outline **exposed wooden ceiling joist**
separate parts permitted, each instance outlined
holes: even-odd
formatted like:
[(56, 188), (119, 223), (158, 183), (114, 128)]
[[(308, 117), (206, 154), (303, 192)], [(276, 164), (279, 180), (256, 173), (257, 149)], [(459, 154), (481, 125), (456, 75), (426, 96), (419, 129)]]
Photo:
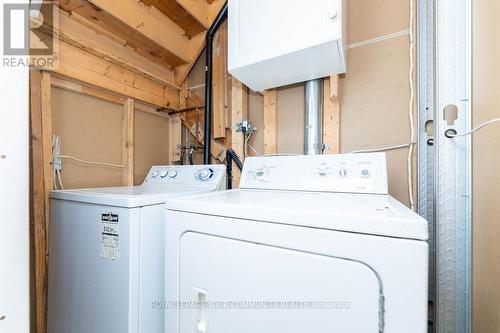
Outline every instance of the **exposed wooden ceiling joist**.
[(209, 12), (209, 5), (206, 1), (200, 0), (176, 0), (178, 4), (182, 6), (191, 15), (208, 29), (210, 27)]
[(60, 7), (67, 12), (74, 13), (92, 22), (121, 39), (125, 40), (127, 45), (143, 56), (164, 66), (171, 67), (176, 67), (190, 62), (189, 50), (189, 39), (181, 34), (177, 26), (172, 22), (167, 22), (150, 13), (149, 8), (136, 0), (89, 0), (60, 0)]
[[(201, 22), (180, 4), (177, 0), (140, 0), (146, 5), (155, 7), (162, 13), (169, 18), (185, 31), (186, 36), (190, 38), (198, 34), (207, 30), (206, 24), (204, 24)], [(200, 2), (199, 0), (190, 0), (191, 2), (195, 1)], [(205, 12), (208, 13), (208, 5)], [(208, 22), (208, 15), (206, 21), (204, 22)]]
[(181, 86), (183, 84), (205, 47), (205, 33), (193, 37), (190, 41), (189, 49), (190, 55), (192, 59), (189, 63), (179, 66), (174, 69), (174, 73), (175, 83), (177, 86)]
[[(63, 11), (58, 15), (59, 23), (58, 28), (54, 28), (52, 22), (46, 19), (42, 27), (42, 31), (48, 34), (53, 35), (61, 40), (85, 51), (131, 71), (157, 82), (174, 88), (179, 89), (174, 83), (174, 76), (172, 70), (145, 59), (131, 49), (119, 42), (104, 35), (82, 23), (81, 20), (86, 20), (80, 17), (78, 21), (74, 20), (70, 15)], [(42, 14), (46, 8), (42, 5)], [(51, 16), (45, 15), (46, 18)]]

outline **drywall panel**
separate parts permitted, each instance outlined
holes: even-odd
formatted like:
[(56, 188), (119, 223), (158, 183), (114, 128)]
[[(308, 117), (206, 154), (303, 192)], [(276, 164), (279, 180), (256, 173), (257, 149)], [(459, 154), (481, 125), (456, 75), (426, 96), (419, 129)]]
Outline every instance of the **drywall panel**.
[[(408, 107), (409, 94), (408, 83), (408, 37), (401, 37), (349, 50), (348, 57), (348, 73), (341, 81), (342, 88), (340, 94), (341, 102), (341, 152), (345, 153), (361, 149), (367, 149), (409, 143), (409, 132)], [(407, 173), (406, 169), (407, 149), (388, 152), (389, 184), (390, 193), (404, 203), (408, 203)]]
[(406, 30), (408, 29), (409, 6), (409, 0), (347, 0), (347, 40), (349, 44), (372, 39), (376, 37), (382, 36)]
[[(122, 106), (92, 97), (56, 88), (52, 88), (52, 95), (53, 133), (62, 139), (61, 154), (73, 156), (80, 159), (117, 164), (122, 164), (121, 157)], [(121, 186), (121, 169), (115, 168), (88, 165), (65, 159), (63, 161), (62, 180), (66, 189), (79, 188), (113, 186)]]
[(304, 130), (305, 102), (305, 93), (303, 84), (282, 88), (278, 90), (278, 153), (285, 154), (303, 154)]
[[(500, 178), (499, 174), (500, 162), (500, 123), (483, 129), (475, 134), (473, 138), (473, 333), (481, 333), (500, 332), (500, 248), (499, 244), (500, 234)], [(499, 64), (500, 54), (500, 46), (498, 39), (500, 28), (498, 17), (500, 10), (500, 2), (496, 0), (474, 0), (473, 5), (473, 121), (475, 127), (483, 122), (500, 116), (500, 68)]]
[(134, 181), (136, 185), (141, 184), (149, 171), (152, 165), (167, 165), (169, 153), (169, 132), (168, 119), (144, 112), (136, 110), (134, 121)]

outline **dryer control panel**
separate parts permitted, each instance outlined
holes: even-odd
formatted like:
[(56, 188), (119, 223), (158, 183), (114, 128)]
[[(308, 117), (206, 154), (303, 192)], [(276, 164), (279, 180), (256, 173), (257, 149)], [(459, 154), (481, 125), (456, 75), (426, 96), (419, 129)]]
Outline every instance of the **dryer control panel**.
[(149, 172), (143, 184), (178, 184), (198, 186), (206, 184), (214, 185), (223, 183), (225, 178), (225, 165), (171, 165), (169, 166), (153, 166)]
[(329, 192), (358, 193), (388, 194), (387, 166), (385, 153), (371, 153), (365, 154), (318, 155), (310, 156), (284, 156), (254, 157), (246, 159), (240, 185), (240, 188), (308, 191)]

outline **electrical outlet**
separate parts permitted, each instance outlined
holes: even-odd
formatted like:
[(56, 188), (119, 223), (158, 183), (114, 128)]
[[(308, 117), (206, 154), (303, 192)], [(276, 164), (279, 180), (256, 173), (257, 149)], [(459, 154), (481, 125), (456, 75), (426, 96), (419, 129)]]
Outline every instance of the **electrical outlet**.
[(250, 121), (246, 120), (245, 120), (240, 123), (237, 123), (236, 126), (236, 131), (239, 132), (247, 133), (251, 133), (257, 130)]
[(57, 158), (54, 165), (54, 169), (57, 171), (62, 171), (63, 166), (62, 159), (58, 158), (58, 160)]

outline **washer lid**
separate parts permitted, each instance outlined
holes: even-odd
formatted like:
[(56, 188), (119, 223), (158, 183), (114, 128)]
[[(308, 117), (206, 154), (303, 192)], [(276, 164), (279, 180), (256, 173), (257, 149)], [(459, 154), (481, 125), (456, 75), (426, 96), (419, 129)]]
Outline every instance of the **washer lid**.
[(143, 185), (132, 187), (116, 187), (104, 188), (82, 189), (54, 191), (50, 191), (50, 198), (55, 199), (96, 204), (106, 205), (118, 207), (132, 208), (166, 203), (165, 202), (167, 198), (177, 197), (187, 195), (191, 195), (209, 192), (215, 190), (215, 187), (199, 186), (174, 186), (152, 185)]
[(263, 190), (240, 190), (221, 192), (192, 196), (188, 198), (170, 199), (166, 201), (167, 209), (186, 212), (286, 224), (367, 234), (422, 240), (428, 240), (428, 228), (427, 221), (390, 196), (384, 195), (310, 192)]

